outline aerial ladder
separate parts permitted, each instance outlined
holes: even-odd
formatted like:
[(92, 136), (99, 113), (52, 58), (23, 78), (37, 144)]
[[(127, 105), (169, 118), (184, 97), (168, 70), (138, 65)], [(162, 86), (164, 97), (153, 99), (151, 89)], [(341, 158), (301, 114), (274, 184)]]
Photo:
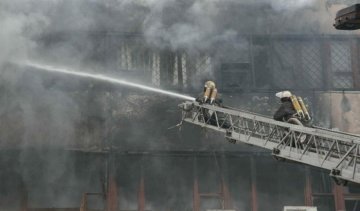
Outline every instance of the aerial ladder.
[(232, 143), (243, 143), (269, 150), (276, 159), (280, 160), (293, 161), (321, 168), (329, 171), (331, 176), (337, 184), (345, 185), (349, 182), (360, 183), (360, 136), (356, 135), (313, 126), (309, 127), (276, 121), (268, 117), (242, 110), (226, 107), (222, 107), (194, 101), (188, 101), (179, 105), (182, 111), (182, 121), (216, 131), (224, 134), (225, 138)]

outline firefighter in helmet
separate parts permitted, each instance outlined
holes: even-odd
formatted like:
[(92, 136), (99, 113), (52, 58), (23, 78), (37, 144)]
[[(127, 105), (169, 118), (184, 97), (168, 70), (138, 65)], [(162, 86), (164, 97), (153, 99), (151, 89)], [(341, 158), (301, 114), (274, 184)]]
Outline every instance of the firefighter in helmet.
[[(204, 103), (217, 106), (220, 107), (224, 107), (222, 103), (222, 99), (220, 94), (217, 91), (215, 83), (212, 81), (206, 81), (204, 85), (204, 87), (203, 91), (195, 100), (201, 104)], [(219, 124), (223, 128), (229, 128), (230, 126), (229, 122), (226, 121), (225, 113), (219, 112), (215, 116), (214, 112), (207, 109), (203, 109), (202, 111), (202, 115), (201, 119), (203, 117), (205, 122), (212, 125), (216, 126)]]
[(280, 98), (281, 102), (281, 106), (280, 107), (275, 113), (273, 118), (278, 121), (282, 121), (286, 122), (296, 114), (296, 111), (291, 100), (291, 97), (292, 95), (290, 91), (284, 91), (276, 93), (276, 97)]
[(214, 104), (218, 106), (222, 106), (222, 100), (219, 93), (218, 92), (216, 87), (215, 82), (209, 80), (205, 82), (203, 92), (200, 94), (196, 100), (197, 101), (201, 103), (203, 103)]
[[(301, 97), (297, 97), (290, 92), (288, 91), (277, 92), (276, 95), (279, 99), (280, 98), (282, 104), (281, 105), (279, 109), (275, 112), (274, 117), (275, 120), (280, 121), (286, 122), (292, 124), (304, 126), (307, 122), (311, 120), (311, 118), (305, 105)], [(298, 147), (303, 148), (302, 144), (306, 143), (308, 141), (307, 136), (303, 133), (298, 140), (300, 145)], [(295, 142), (292, 142), (292, 147), (296, 146)], [(289, 140), (288, 138), (285, 142), (289, 144)]]

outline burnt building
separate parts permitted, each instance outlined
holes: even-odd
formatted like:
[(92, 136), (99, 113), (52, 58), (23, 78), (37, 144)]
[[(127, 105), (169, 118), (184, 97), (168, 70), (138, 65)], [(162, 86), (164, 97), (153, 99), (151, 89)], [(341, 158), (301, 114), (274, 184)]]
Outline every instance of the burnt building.
[[(229, 144), (222, 135), (184, 123), (180, 131), (176, 128), (168, 129), (180, 122), (181, 113), (177, 106), (182, 100), (142, 90), (91, 79), (40, 71), (35, 68), (1, 61), (0, 92), (1, 111), (0, 116), (0, 208), (4, 210), (106, 210), (110, 211), (125, 210), (253, 210), (282, 210), (284, 206), (315, 206), (320, 210), (360, 210), (358, 184), (338, 185), (329, 177), (327, 171), (295, 163), (275, 161), (269, 151), (243, 144), (237, 145)], [(303, 96), (310, 109), (316, 125), (358, 134), (360, 123), (358, 118), (360, 89), (359, 36), (355, 33), (336, 33), (319, 21), (303, 24), (291, 15), (303, 20), (309, 15), (322, 15), (325, 2), (291, 8), (265, 3), (231, 3), (195, 1), (182, 1), (154, 4), (149, 1), (137, 1), (121, 4), (116, 1), (69, 4), (61, 0), (60, 3), (43, 5), (47, 12), (45, 16), (50, 23), (28, 40), (35, 44), (27, 59), (42, 63), (90, 73), (109, 75), (113, 77), (192, 96), (197, 96), (206, 80), (215, 80), (226, 105), (269, 116), (278, 108), (275, 92), (288, 90)], [(75, 24), (68, 27), (62, 17)], [(91, 21), (76, 22), (77, 18)], [(255, 13), (261, 15), (250, 18)]]

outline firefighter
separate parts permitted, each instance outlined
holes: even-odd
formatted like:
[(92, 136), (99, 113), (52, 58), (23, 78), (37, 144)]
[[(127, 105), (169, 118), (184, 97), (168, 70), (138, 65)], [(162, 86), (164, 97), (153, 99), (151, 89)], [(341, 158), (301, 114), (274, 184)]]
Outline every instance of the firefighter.
[(216, 86), (215, 82), (211, 81), (206, 81), (204, 85), (204, 87), (203, 91), (196, 99), (197, 102), (204, 103), (212, 104), (223, 107), (222, 106), (222, 101), (221, 97), (216, 88)]
[(278, 121), (288, 122), (289, 119), (293, 117), (296, 113), (296, 111), (290, 98), (292, 95), (290, 91), (284, 91), (276, 93), (276, 97), (280, 98), (281, 102), (281, 106), (280, 107), (275, 113), (273, 118)]
[[(205, 103), (213, 105), (220, 107), (224, 107), (222, 103), (222, 99), (220, 94), (217, 91), (215, 83), (212, 81), (206, 81), (204, 85), (204, 87), (203, 91), (196, 100), (197, 102), (201, 103)], [(206, 122), (209, 124), (216, 126), (217, 126), (218, 123), (222, 128), (229, 128), (230, 124), (226, 121), (225, 114), (220, 112), (219, 112), (216, 117), (215, 114), (207, 109), (203, 109), (202, 112), (205, 123)]]

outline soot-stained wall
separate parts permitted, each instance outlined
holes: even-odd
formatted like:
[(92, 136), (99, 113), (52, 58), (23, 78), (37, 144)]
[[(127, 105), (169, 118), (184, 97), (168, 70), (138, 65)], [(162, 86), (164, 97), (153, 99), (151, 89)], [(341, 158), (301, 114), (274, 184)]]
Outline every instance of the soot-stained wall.
[[(0, 184), (1, 194), (1, 208), (8, 210), (17, 210), (27, 201), (26, 206), (30, 208), (64, 208), (79, 207), (83, 192), (106, 192), (106, 176), (112, 176), (117, 183), (119, 210), (136, 210), (138, 206), (138, 196), (141, 178), (144, 178), (145, 210), (192, 210), (193, 206), (194, 186), (197, 179), (200, 193), (219, 193), (221, 181), (228, 187), (232, 207), (237, 210), (251, 210), (251, 193), (252, 185), (256, 186), (258, 210), (279, 210), (285, 205), (303, 205), (306, 168), (302, 165), (275, 161), (270, 155), (263, 153), (234, 152), (216, 153), (174, 153), (154, 151), (146, 153), (118, 153), (112, 154), (110, 160), (107, 154), (57, 150), (26, 150), (2, 151), (0, 156), (1, 168), (7, 170), (0, 173), (3, 182)], [(313, 192), (331, 192), (330, 180), (325, 172), (310, 168), (310, 174), (314, 185)], [(200, 197), (200, 209), (221, 209), (221, 201), (217, 198)], [(105, 205), (101, 197), (100, 197), (89, 201), (89, 208), (101, 208)], [(329, 202), (325, 205), (318, 203), (320, 211), (332, 210), (331, 199), (318, 198), (318, 201)]]

